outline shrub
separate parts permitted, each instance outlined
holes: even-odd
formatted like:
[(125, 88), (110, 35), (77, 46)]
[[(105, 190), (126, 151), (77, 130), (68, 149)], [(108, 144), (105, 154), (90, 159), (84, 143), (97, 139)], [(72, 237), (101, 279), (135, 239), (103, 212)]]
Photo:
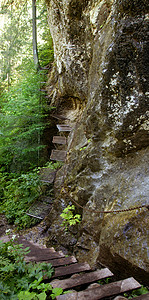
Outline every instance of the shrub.
[[(35, 171), (29, 172), (25, 174), (23, 174), (18, 177), (10, 179), (5, 185), (5, 189), (0, 192), (3, 193), (3, 202), (1, 206), (0, 207), (0, 212), (5, 214), (8, 221), (8, 223), (14, 223), (17, 227), (18, 229), (27, 228), (37, 223), (37, 219), (35, 219), (25, 214), (30, 205), (38, 198), (41, 192), (41, 186), (39, 176), (36, 170)], [(3, 183), (3, 176), (1, 180)]]
[(65, 227), (65, 231), (67, 231), (69, 226), (76, 225), (76, 224), (81, 222), (81, 215), (78, 214), (74, 215), (73, 211), (75, 210), (75, 206), (73, 204), (72, 206), (68, 205), (63, 211), (64, 212), (60, 215), (64, 220), (61, 226)]
[(29, 253), (29, 248), (23, 249), (21, 244), (15, 244), (14, 241), (15, 236), (11, 236), (13, 237), (9, 241), (5, 243), (0, 240), (0, 254), (1, 252), (0, 259), (0, 299), (22, 300), (28, 300), (33, 299), (35, 300), (54, 299), (64, 291), (60, 288), (55, 288), (53, 289), (50, 283), (44, 283), (44, 278), (50, 279), (54, 272), (54, 270), (51, 264), (45, 262), (36, 264), (31, 262), (27, 264), (24, 259), (25, 254)]

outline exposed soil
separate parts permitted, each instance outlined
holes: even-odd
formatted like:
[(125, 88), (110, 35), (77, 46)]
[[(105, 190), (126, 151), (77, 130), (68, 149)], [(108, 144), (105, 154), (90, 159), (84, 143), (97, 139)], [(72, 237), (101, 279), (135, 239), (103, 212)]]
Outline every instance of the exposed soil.
[(6, 231), (9, 227), (8, 223), (7, 222), (6, 217), (4, 215), (0, 214), (0, 236), (4, 235)]
[(18, 231), (17, 230), (15, 226), (16, 225), (12, 225), (8, 224), (6, 217), (2, 214), (0, 214), (0, 238), (5, 237), (6, 235), (6, 230), (10, 229), (12, 234), (14, 233), (16, 234), (23, 235), (26, 240), (31, 241), (35, 243), (39, 243), (40, 245), (44, 245), (45, 243), (44, 225), (44, 221), (41, 222), (35, 226), (31, 228)]

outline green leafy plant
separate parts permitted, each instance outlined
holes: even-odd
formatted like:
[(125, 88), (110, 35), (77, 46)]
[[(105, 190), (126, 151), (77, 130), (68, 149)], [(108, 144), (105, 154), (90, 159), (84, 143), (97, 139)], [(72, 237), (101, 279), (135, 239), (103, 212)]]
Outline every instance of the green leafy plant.
[(54, 272), (51, 264), (45, 262), (36, 264), (31, 262), (27, 264), (24, 260), (24, 256), (29, 252), (29, 248), (23, 249), (21, 244), (19, 245), (14, 243), (15, 236), (12, 236), (9, 241), (5, 243), (0, 240), (0, 254), (1, 252), (0, 259), (0, 299), (28, 300), (29, 299), (39, 300), (50, 299), (54, 299), (64, 291), (60, 288), (55, 288), (53, 289), (50, 283), (44, 283), (44, 278), (50, 279)]
[(149, 291), (146, 286), (145, 288), (142, 284), (141, 288), (131, 291), (133, 292), (128, 293), (124, 293), (124, 296), (128, 298), (129, 299), (133, 299), (135, 297), (148, 293)]
[(54, 163), (52, 162), (48, 162), (45, 164), (45, 168), (53, 169), (53, 170), (61, 168), (64, 164), (63, 162), (59, 161), (58, 161)]
[(61, 218), (63, 218), (64, 219), (63, 224), (62, 222), (61, 226), (65, 227), (65, 231), (67, 231), (69, 226), (76, 225), (76, 224), (81, 222), (81, 215), (77, 214), (74, 214), (75, 206), (73, 205), (70, 206), (69, 204), (63, 211), (61, 215), (60, 214)]
[(0, 151), (0, 164), (9, 164), (9, 171), (22, 172), (34, 167), (40, 163), (40, 155), (41, 151), (44, 147), (41, 142), (41, 136), (45, 127), (43, 119), (45, 115), (44, 115), (41, 96), (39, 91), (40, 89), (40, 82), (43, 76), (36, 72), (31, 61), (24, 61), (24, 64), (22, 64), (22, 69), (20, 66), (20, 76), (19, 81), (14, 83), (9, 89), (9, 91), (5, 91), (2, 101), (1, 110), (0, 126), (1, 128)]
[(86, 149), (88, 145), (91, 141), (91, 139), (88, 139), (87, 143), (83, 148), (82, 146), (79, 150), (81, 151)]
[[(35, 219), (25, 214), (30, 205), (38, 198), (41, 192), (41, 184), (39, 176), (36, 170), (35, 171), (29, 172), (25, 174), (23, 174), (15, 178), (9, 179), (5, 185), (4, 187), (4, 182), (3, 184), (4, 188), (5, 189), (0, 192), (3, 193), (3, 201), (1, 205), (0, 206), (0, 212), (5, 214), (8, 221), (8, 223), (14, 223), (17, 227), (18, 229), (27, 228), (36, 223), (37, 223), (37, 219)], [(3, 182), (3, 176), (1, 180)]]
[(98, 280), (98, 283), (101, 285), (107, 284), (111, 282), (112, 279), (109, 277), (106, 278)]

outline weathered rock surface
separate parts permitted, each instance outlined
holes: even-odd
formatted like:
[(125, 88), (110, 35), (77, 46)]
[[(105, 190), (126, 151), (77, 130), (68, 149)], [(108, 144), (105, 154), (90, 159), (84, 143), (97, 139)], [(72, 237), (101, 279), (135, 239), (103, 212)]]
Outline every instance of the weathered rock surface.
[[(55, 57), (55, 66), (49, 80), (49, 93), (51, 100), (57, 107), (57, 112), (61, 113), (70, 119), (69, 124), (73, 125), (73, 129), (68, 138), (68, 151), (67, 160), (64, 166), (57, 174), (55, 185), (57, 198), (52, 211), (47, 220), (47, 227), (49, 227), (49, 243), (56, 246), (60, 245), (69, 251), (73, 249), (80, 260), (87, 260), (94, 265), (99, 262), (111, 267), (113, 271), (119, 268), (120, 272), (124, 272), (126, 265), (128, 271), (136, 270), (136, 275), (144, 278), (149, 271), (149, 242), (147, 233), (149, 232), (149, 215), (147, 209), (135, 210), (123, 213), (103, 214), (95, 212), (101, 210), (112, 210), (125, 209), (135, 206), (148, 204), (148, 193), (149, 189), (148, 170), (149, 123), (148, 119), (149, 113), (149, 26), (149, 0), (79, 0), (47, 0), (50, 27), (53, 38)], [(62, 221), (59, 215), (65, 206), (72, 202), (68, 194), (85, 208), (76, 208), (82, 215), (82, 221), (78, 228), (74, 228), (66, 234), (60, 225)], [(61, 190), (63, 181), (68, 192), (66, 196)]]

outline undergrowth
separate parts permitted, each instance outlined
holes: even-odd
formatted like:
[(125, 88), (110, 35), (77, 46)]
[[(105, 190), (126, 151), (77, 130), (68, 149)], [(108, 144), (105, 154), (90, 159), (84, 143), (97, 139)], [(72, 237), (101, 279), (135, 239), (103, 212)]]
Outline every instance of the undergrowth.
[[(19, 175), (5, 172), (4, 173), (1, 167), (0, 172), (0, 213), (5, 215), (9, 224), (14, 224), (18, 230), (28, 228), (38, 223), (40, 221), (36, 218), (34, 218), (26, 214), (27, 211), (32, 204), (42, 196), (44, 183), (40, 179), (40, 170), (43, 168), (38, 167), (33, 170)], [(44, 168), (47, 168), (55, 170), (60, 168), (61, 164), (57, 163), (47, 163)]]
[[(123, 296), (127, 298), (128, 299), (132, 299), (138, 296), (140, 296), (148, 293), (149, 292), (148, 288), (142, 285), (140, 288), (136, 289), (132, 290), (134, 291), (128, 291), (130, 292), (123, 293)], [(113, 279), (110, 277), (106, 277), (108, 278), (100, 279), (98, 282), (98, 284), (103, 285), (108, 284), (113, 282)], [(109, 299), (115, 299), (115, 296), (113, 296)], [(105, 300), (110, 298), (108, 297), (106, 298), (105, 299)]]
[(29, 248), (23, 249), (21, 244), (14, 243), (15, 236), (12, 236), (9, 241), (5, 243), (2, 241), (0, 241), (0, 299), (5, 300), (29, 300), (31, 299), (36, 300), (55, 299), (59, 295), (63, 293), (63, 290), (60, 288), (53, 288), (49, 283), (45, 283), (43, 279), (50, 279), (54, 273), (54, 269), (50, 263), (44, 263), (46, 262), (36, 264), (31, 262), (27, 264), (24, 259), (24, 256), (29, 252)]
[(62, 216), (60, 217), (64, 220), (63, 221), (61, 225), (61, 226), (65, 227), (65, 231), (67, 231), (69, 226), (75, 225), (81, 222), (81, 215), (77, 214), (74, 214), (75, 206), (73, 205), (70, 206), (69, 204), (63, 211), (60, 216)]
[(38, 175), (36, 170), (32, 171), (25, 174), (21, 174), (20, 176), (14, 176), (13, 178), (9, 178), (9, 177), (10, 176), (6, 175), (5, 176), (6, 181), (4, 181), (4, 174), (0, 173), (1, 193), (1, 197), (2, 201), (0, 207), (0, 213), (6, 214), (5, 215), (9, 224), (15, 224), (18, 229), (28, 228), (33, 225), (37, 223), (36, 219), (32, 218), (25, 214), (30, 205), (38, 198), (41, 192), (41, 185), (39, 175)]

